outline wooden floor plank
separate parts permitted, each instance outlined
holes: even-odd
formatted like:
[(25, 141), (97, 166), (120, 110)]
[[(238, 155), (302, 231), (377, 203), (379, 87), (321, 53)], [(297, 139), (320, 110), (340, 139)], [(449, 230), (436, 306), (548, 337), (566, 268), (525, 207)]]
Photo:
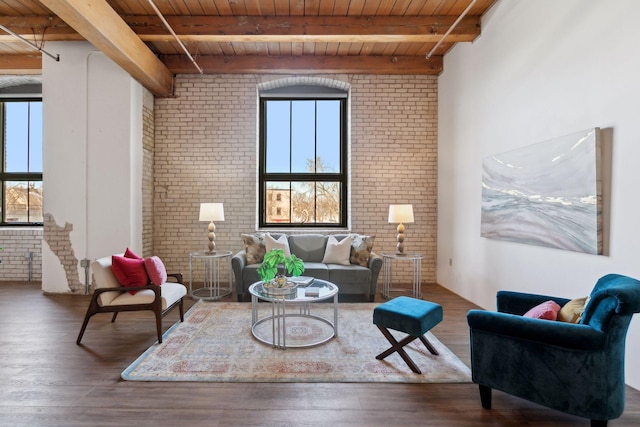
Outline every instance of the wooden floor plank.
[[(477, 387), (473, 384), (352, 384), (184, 383), (128, 382), (120, 380), (120, 373), (155, 341), (155, 323), (151, 312), (121, 313), (112, 325), (110, 315), (95, 315), (90, 322), (81, 347), (74, 344), (89, 300), (89, 296), (43, 295), (38, 284), (0, 283), (0, 361), (0, 426), (45, 426), (49, 427), (110, 426), (210, 426), (373, 426), (508, 426), (589, 426), (588, 420), (571, 416), (498, 392), (493, 392), (493, 410), (481, 409)], [(422, 290), (424, 298), (442, 304), (445, 319), (431, 331), (468, 365), (470, 356), (466, 312), (476, 306), (437, 285), (425, 285)], [(640, 426), (640, 392), (628, 387), (625, 412), (622, 417), (609, 423), (613, 427)], [(164, 319), (163, 328), (167, 329), (179, 318), (175, 310)], [(224, 301), (237, 301), (233, 295)], [(187, 300), (188, 308), (195, 302)]]

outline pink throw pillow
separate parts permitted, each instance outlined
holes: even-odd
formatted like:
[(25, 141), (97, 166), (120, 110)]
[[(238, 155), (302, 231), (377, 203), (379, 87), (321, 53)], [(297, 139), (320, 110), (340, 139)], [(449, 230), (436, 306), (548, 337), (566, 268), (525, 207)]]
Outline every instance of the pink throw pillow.
[(127, 247), (125, 252), (124, 255), (125, 258), (140, 259), (144, 259), (138, 255), (131, 250)]
[(558, 312), (561, 308), (555, 301), (549, 300), (538, 305), (532, 308), (523, 315), (525, 317), (540, 319), (549, 320), (556, 320), (557, 318)]
[[(150, 282), (145, 268), (143, 259), (127, 258), (122, 256), (112, 255), (112, 272), (120, 284), (124, 287), (144, 287)], [(138, 291), (128, 291), (133, 295)]]
[(160, 258), (156, 256), (152, 256), (144, 259), (144, 265), (147, 273), (153, 284), (159, 286), (167, 281), (167, 274), (166, 269), (163, 263)]

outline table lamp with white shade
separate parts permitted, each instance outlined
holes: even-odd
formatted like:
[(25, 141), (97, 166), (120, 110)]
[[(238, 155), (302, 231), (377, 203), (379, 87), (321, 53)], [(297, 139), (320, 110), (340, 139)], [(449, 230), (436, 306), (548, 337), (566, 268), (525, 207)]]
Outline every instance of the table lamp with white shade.
[(397, 228), (397, 255), (405, 255), (404, 250), (405, 228), (404, 223), (413, 223), (414, 221), (413, 209), (411, 204), (394, 204), (389, 206), (389, 210), (388, 223), (395, 223), (399, 224)]
[(208, 248), (210, 253), (215, 252), (215, 226), (214, 221), (224, 221), (224, 214), (223, 203), (201, 203), (200, 208), (199, 221), (209, 221), (208, 230), (208, 241), (209, 239)]

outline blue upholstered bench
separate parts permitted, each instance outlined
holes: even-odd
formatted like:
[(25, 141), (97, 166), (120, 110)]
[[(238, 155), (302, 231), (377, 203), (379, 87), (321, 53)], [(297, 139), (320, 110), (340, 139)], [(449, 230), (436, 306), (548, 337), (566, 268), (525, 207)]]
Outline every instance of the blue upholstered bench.
[[(439, 354), (430, 342), (423, 335), (443, 320), (443, 308), (438, 304), (404, 296), (399, 296), (376, 307), (373, 313), (373, 322), (393, 346), (375, 357), (380, 361), (396, 351), (413, 371), (420, 375), (421, 371), (402, 347), (419, 338), (430, 352), (435, 355)], [(405, 338), (398, 342), (388, 329), (392, 329), (409, 334)]]

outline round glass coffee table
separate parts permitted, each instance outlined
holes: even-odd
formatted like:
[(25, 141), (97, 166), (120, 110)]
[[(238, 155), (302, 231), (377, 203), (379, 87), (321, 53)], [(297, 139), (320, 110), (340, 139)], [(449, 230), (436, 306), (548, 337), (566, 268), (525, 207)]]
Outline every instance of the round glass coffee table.
[[(311, 283), (300, 285), (288, 293), (281, 295), (275, 295), (264, 288), (262, 280), (253, 284), (248, 288), (252, 299), (252, 335), (258, 340), (264, 343), (280, 349), (309, 347), (322, 344), (334, 337), (338, 336), (338, 287), (333, 283), (319, 279), (314, 279)], [(316, 313), (312, 313), (311, 307), (318, 302), (329, 300), (333, 297), (333, 316), (322, 316)], [(260, 301), (270, 302), (271, 314), (260, 318), (259, 313)], [(289, 335), (289, 343), (286, 341)]]

